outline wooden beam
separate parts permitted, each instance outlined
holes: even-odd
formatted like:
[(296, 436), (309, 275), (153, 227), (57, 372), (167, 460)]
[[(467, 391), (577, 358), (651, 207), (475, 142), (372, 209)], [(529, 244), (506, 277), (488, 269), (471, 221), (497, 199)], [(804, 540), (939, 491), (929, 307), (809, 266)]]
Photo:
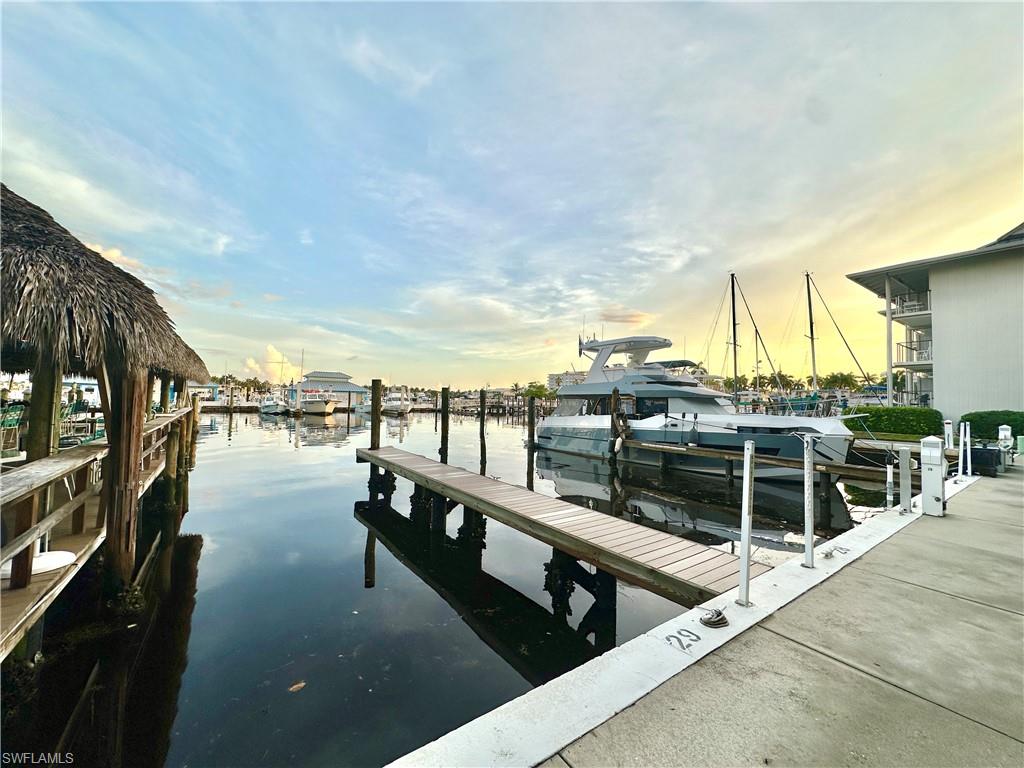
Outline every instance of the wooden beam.
[[(9, 585), (11, 589), (19, 589), (27, 586), (31, 579), (32, 567), (35, 545), (31, 544), (13, 558)], [(40, 497), (37, 493), (19, 503), (15, 512), (15, 536), (20, 535), (34, 526), (38, 520)]]
[(160, 402), (161, 412), (165, 414), (170, 411), (170, 396), (171, 378), (170, 374), (165, 373), (161, 375), (161, 393)]

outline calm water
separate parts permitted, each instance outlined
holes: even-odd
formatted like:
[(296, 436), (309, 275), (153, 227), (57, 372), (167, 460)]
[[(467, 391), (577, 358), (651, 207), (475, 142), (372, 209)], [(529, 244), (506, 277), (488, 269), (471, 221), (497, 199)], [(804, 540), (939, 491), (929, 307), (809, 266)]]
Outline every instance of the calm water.
[[(682, 612), (683, 607), (601, 574), (493, 521), (466, 527), (461, 507), (448, 516), (447, 537), (432, 537), (411, 519), (412, 484), (399, 478), (390, 508), (367, 508), (368, 466), (354, 462), (354, 449), (368, 445), (368, 433), (358, 416), (299, 419), (205, 415), (195, 468), (187, 481), (187, 508), (176, 543), (159, 565), (167, 597), (114, 642), (86, 642), (54, 663), (40, 681), (41, 700), (33, 726), (51, 749), (96, 659), (127, 685), (127, 707), (108, 702), (112, 716), (93, 700), (93, 721), (82, 727), (83, 752), (108, 755), (119, 747), (124, 765), (185, 766), (376, 765), (389, 761)], [(536, 491), (624, 516), (729, 550), (737, 537), (739, 491), (720, 480), (625, 467), (614, 482), (603, 464), (543, 452), (537, 456)], [(760, 488), (755, 499), (755, 541), (760, 559), (773, 562), (800, 551), (801, 501), (800, 488)], [(487, 430), (487, 474), (518, 484), (527, 483), (523, 425), (490, 420)], [(413, 415), (407, 421), (389, 420), (386, 441), (435, 458), (439, 442), (433, 414)], [(452, 419), (449, 463), (474, 469), (479, 466), (478, 423)], [(818, 520), (824, 530), (850, 527), (841, 498)], [(121, 739), (92, 733), (112, 717), (119, 722)], [(366, 562), (368, 534), (375, 542), (371, 567)], [(58, 677), (73, 696), (56, 693)]]

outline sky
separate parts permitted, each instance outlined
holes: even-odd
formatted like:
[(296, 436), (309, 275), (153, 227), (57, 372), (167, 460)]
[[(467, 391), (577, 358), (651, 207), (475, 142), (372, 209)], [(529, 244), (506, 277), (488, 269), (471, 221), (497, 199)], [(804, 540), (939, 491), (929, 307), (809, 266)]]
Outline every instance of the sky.
[[(794, 375), (810, 373), (802, 274), (809, 269), (864, 367), (875, 373), (886, 364), (881, 302), (844, 276), (852, 271), (977, 247), (1024, 221), (1021, 4), (600, 4), (3, 3), (2, 12), (2, 178), (11, 189), (44, 208), (85, 243), (148, 283), (212, 373), (292, 379), (302, 366), (417, 386), (508, 386), (588, 363), (577, 358), (577, 336), (659, 335), (674, 339), (674, 351), (721, 373), (727, 355), (724, 315), (715, 323), (730, 271), (734, 269), (775, 365)], [(820, 306), (816, 310), (819, 371), (854, 370), (854, 364)], [(753, 369), (753, 325), (741, 316), (740, 367)]]

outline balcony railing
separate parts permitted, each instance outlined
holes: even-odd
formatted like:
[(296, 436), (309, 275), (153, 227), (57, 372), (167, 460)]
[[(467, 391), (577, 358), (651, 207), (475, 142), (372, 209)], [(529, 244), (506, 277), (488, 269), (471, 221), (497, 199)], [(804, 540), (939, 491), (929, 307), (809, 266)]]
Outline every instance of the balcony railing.
[(932, 340), (924, 340), (916, 342), (897, 344), (897, 363), (928, 363), (932, 362)]
[(900, 294), (892, 296), (892, 315), (896, 317), (911, 314), (930, 311), (931, 307), (930, 302), (930, 291)]

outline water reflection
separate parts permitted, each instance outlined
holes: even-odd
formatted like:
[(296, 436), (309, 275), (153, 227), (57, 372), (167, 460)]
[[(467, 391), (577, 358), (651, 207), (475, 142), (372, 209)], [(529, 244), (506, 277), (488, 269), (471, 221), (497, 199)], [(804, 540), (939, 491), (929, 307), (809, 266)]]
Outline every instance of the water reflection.
[[(667, 471), (638, 464), (623, 464), (615, 468), (602, 461), (539, 449), (535, 457), (538, 477), (553, 481), (556, 493), (564, 500), (705, 544), (732, 551), (740, 536), (741, 485), (729, 485), (726, 479), (672, 469)], [(756, 559), (773, 564), (783, 561), (803, 549), (803, 490), (800, 484), (754, 483), (752, 542), (762, 551), (755, 553)], [(816, 493), (816, 537), (829, 538), (853, 526), (841, 493), (835, 486), (829, 486), (826, 493)]]
[[(483, 568), (483, 551), (486, 546), (486, 518), (471, 510), (462, 510), (462, 522), (455, 537), (448, 536), (445, 525), (433, 520), (433, 500), (416, 490), (410, 499), (411, 517), (405, 517), (391, 506), (389, 494), (379, 501), (356, 502), (355, 518), (367, 528), (367, 543), (364, 555), (364, 585), (374, 588), (375, 544), (379, 542), (401, 563), (446, 601), (471, 630), (531, 685), (540, 685), (614, 647), (616, 634), (616, 579), (603, 572), (591, 573), (572, 558), (554, 550), (541, 575), (545, 590), (551, 595), (551, 612)], [(578, 585), (595, 599), (575, 629), (567, 619), (572, 614), (571, 595)]]

